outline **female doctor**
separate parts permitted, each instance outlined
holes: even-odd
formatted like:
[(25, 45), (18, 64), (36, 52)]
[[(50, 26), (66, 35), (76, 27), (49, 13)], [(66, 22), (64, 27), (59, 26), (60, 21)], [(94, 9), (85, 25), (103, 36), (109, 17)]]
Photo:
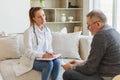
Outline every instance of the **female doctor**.
[[(31, 27), (28, 28), (24, 33), (24, 38), (25, 52), (28, 53), (29, 53), (37, 55), (37, 57), (45, 58), (49, 58), (53, 57), (54, 53), (52, 49), (52, 38), (50, 30), (44, 25), (46, 21), (45, 19), (45, 15), (43, 9), (42, 9), (39, 7), (32, 7), (29, 11), (29, 15)], [(50, 61), (46, 61), (36, 60), (35, 58), (33, 65), (33, 69), (38, 71), (42, 72), (42, 80), (49, 80), (51, 77), (51, 80), (58, 80), (58, 76), (60, 69), (60, 63), (58, 59), (57, 59)]]

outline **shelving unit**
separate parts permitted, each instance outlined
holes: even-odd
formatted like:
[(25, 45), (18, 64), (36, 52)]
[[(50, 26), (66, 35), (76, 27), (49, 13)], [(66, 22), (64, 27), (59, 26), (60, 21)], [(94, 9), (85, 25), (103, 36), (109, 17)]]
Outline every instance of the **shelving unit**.
[[(62, 29), (63, 27), (67, 27), (68, 32), (74, 32), (74, 28), (75, 26), (79, 26), (80, 28), (81, 29), (82, 29), (83, 23), (83, 0), (45, 0), (44, 3), (45, 3), (45, 7), (43, 8), (45, 12), (46, 18), (46, 22), (47, 20), (46, 25), (53, 31), (58, 31)], [(31, 0), (31, 7), (34, 7), (39, 6), (40, 8), (40, 1), (38, 0)], [(64, 13), (66, 16), (66, 21), (62, 22), (61, 19), (62, 16), (60, 15)], [(72, 16), (73, 18), (73, 20), (71, 21), (68, 20), (68, 16), (69, 17)], [(69, 4), (70, 1), (72, 6), (71, 8), (67, 8), (70, 6)], [(73, 8), (74, 7), (76, 8)]]

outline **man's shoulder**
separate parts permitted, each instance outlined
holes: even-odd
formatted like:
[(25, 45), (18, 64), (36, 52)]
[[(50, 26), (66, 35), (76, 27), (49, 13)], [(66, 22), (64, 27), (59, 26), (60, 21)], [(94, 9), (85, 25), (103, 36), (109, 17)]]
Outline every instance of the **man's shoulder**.
[(95, 36), (100, 37), (106, 37), (111, 34), (112, 30), (113, 31), (115, 30), (108, 25), (105, 25), (101, 30), (97, 32)]
[(98, 31), (100, 32), (96, 33), (94, 37), (96, 38), (96, 37), (100, 38), (101, 37), (105, 37), (106, 33), (105, 31)]

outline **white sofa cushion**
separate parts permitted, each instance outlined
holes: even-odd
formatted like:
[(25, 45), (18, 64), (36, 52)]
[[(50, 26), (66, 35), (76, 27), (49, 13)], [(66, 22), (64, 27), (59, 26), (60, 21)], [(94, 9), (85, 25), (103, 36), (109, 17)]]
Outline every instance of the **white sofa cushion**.
[(79, 52), (81, 57), (83, 60), (87, 60), (88, 57), (90, 52), (92, 39), (92, 36), (87, 36), (81, 35), (79, 42), (79, 46), (80, 50), (79, 48), (80, 52)]
[(0, 60), (4, 60), (10, 58), (19, 58), (20, 56), (19, 47), (17, 37), (13, 36), (15, 37), (6, 37), (0, 38)]
[(3, 80), (1, 73), (0, 74), (0, 80)]
[(78, 48), (79, 44), (79, 41), (80, 33), (75, 32), (77, 33), (66, 33), (68, 34), (58, 32), (54, 32), (52, 33), (53, 41), (53, 51), (57, 52), (58, 53), (62, 54), (63, 57), (74, 58), (80, 58), (79, 53), (79, 46)]

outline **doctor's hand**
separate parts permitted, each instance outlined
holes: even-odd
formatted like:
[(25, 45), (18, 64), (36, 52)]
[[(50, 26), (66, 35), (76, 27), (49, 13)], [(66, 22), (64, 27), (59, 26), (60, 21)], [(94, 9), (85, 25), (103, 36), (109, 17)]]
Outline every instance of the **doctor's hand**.
[(53, 54), (48, 53), (44, 53), (46, 54), (43, 54), (42, 58), (53, 58)]

